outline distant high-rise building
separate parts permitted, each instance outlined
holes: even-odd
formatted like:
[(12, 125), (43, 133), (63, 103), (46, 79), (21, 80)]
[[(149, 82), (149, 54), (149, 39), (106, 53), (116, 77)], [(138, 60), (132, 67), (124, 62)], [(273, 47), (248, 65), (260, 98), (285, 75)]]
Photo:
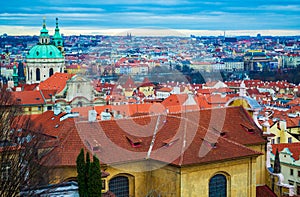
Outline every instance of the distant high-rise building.
[(30, 84), (34, 83), (38, 83), (45, 80), (56, 72), (62, 73), (64, 69), (64, 61), (65, 61), (63, 53), (63, 40), (59, 32), (58, 23), (58, 19), (56, 19), (56, 23), (55, 34), (51, 43), (50, 37), (46, 28), (46, 23), (44, 18), (43, 22), (43, 26), (40, 32), (39, 43), (35, 46), (31, 48), (27, 55), (26, 60), (27, 64), (26, 75), (26, 82)]

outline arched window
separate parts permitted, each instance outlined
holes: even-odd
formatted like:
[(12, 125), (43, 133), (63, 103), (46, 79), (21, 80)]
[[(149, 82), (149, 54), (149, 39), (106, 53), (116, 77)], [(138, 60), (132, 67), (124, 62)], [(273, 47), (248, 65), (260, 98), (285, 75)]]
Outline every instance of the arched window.
[(38, 67), (36, 70), (36, 81), (40, 81), (40, 69)]
[(209, 197), (226, 197), (227, 195), (227, 180), (225, 175), (221, 174), (217, 174), (211, 178), (209, 182)]
[(129, 197), (129, 181), (128, 177), (124, 176), (118, 176), (116, 177), (111, 179), (109, 183), (109, 190), (115, 194), (116, 196), (117, 197)]
[(53, 74), (53, 68), (50, 68), (49, 71), (49, 76), (50, 78)]

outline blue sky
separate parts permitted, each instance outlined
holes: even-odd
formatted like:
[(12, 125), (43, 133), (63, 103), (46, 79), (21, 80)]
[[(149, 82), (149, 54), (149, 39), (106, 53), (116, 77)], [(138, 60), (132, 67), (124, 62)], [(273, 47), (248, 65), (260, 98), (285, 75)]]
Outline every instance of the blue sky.
[(1, 2), (0, 15), (0, 34), (11, 29), (18, 31), (27, 31), (36, 28), (41, 27), (42, 19), (45, 15), (47, 22), (47, 26), (51, 28), (55, 25), (55, 17), (59, 17), (62, 28), (77, 30), (90, 29), (122, 29), (148, 27), (155, 28), (202, 30), (294, 30), (300, 31), (300, 0), (243, 0), (238, 1), (234, 0), (217, 0), (213, 1), (205, 0), (127, 0), (110, 0), (105, 2), (104, 0), (71, 0), (67, 1), (63, 0), (5, 0)]

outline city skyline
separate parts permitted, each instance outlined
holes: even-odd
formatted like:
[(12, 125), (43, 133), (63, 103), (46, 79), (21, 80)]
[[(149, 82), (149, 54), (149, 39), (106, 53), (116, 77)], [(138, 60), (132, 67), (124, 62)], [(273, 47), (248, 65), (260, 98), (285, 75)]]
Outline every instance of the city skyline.
[[(199, 2), (190, 0), (181, 1), (175, 0), (156, 1), (150, 3), (144, 0), (123, 2), (119, 0), (104, 2), (99, 1), (85, 2), (82, 0), (76, 0), (66, 3), (58, 0), (48, 1), (33, 0), (25, 3), (21, 0), (17, 1), (6, 1), (2, 3), (2, 7), (0, 13), (0, 34), (6, 33), (14, 35), (37, 35), (42, 24), (43, 17), (46, 17), (48, 30), (52, 30), (55, 25), (55, 17), (59, 18), (60, 25), (63, 29), (62, 33), (66, 35), (85, 34), (124, 35), (128, 31), (136, 33), (134, 35), (142, 34), (175, 35), (188, 36), (189, 34), (204, 35), (223, 35), (224, 30), (228, 36), (245, 35), (255, 35), (260, 32), (263, 35), (300, 35), (300, 17), (299, 13), (300, 9), (300, 3), (296, 0), (291, 0), (287, 2), (276, 0), (262, 2), (257, 0), (251, 1), (233, 1), (229, 2), (224, 0), (210, 1), (203, 1)], [(146, 31), (149, 29), (155, 29), (155, 31)]]

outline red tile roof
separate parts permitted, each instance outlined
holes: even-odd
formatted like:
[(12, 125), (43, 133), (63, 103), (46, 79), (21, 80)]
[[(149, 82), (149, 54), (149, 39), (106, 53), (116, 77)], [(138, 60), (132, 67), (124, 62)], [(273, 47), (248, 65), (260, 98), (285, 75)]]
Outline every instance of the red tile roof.
[(55, 96), (55, 95), (57, 91), (58, 90), (41, 90), (43, 95), (46, 100), (49, 100), (53, 97), (51, 96)]
[(300, 117), (298, 117), (292, 118), (286, 117), (287, 128), (291, 128), (300, 127)]
[(44, 81), (40, 83), (39, 88), (42, 90), (57, 90), (57, 93), (59, 93), (65, 88), (67, 80), (69, 80), (73, 75), (65, 73), (54, 73), (53, 75)]
[(186, 94), (173, 94), (171, 95), (162, 102), (163, 105), (167, 107), (171, 106), (182, 105), (183, 105), (186, 100), (188, 99), (188, 95)]
[(277, 148), (279, 152), (283, 150), (284, 148), (288, 148), (293, 155), (293, 157), (295, 160), (299, 160), (300, 150), (300, 142), (297, 142), (293, 143), (286, 143), (276, 144), (272, 144), (272, 152), (275, 156)]
[(16, 91), (11, 93), (12, 95), (16, 100), (19, 104), (24, 105), (41, 105), (46, 103), (45, 99), (42, 94), (41, 91)]
[[(47, 117), (40, 121), (43, 126), (55, 131), (44, 131), (48, 135), (56, 135), (58, 139), (59, 143), (44, 160), (48, 162), (47, 165), (75, 165), (77, 155), (84, 146), (95, 154), (99, 153), (100, 161), (107, 163), (123, 162), (137, 160), (145, 159), (153, 139), (153, 134), (155, 130), (157, 131), (150, 158), (156, 160), (173, 163), (175, 165), (187, 165), (239, 158), (242, 157), (254, 157), (262, 154), (246, 147), (243, 145), (258, 144), (266, 143), (261, 136), (261, 132), (249, 118), (246, 111), (240, 107), (231, 107), (224, 109), (217, 109), (205, 110), (183, 113), (185, 114), (178, 113), (159, 116), (146, 116), (116, 120), (112, 120), (96, 122), (86, 122), (88, 121), (77, 122), (72, 119), (67, 119), (59, 123), (51, 123), (56, 120), (49, 119), (53, 114), (50, 113), (41, 115)], [(54, 129), (55, 124), (61, 125)], [(250, 133), (246, 128), (253, 129)], [(187, 146), (183, 149), (184, 143)], [(224, 119), (222, 121), (222, 115), (224, 115)], [(194, 123), (199, 121), (199, 125)]]
[(292, 100), (285, 104), (288, 106), (297, 106), (298, 105), (299, 107), (300, 103), (300, 98), (298, 97)]
[(266, 185), (262, 185), (264, 186), (257, 186), (256, 189), (256, 197), (277, 197), (277, 195)]

